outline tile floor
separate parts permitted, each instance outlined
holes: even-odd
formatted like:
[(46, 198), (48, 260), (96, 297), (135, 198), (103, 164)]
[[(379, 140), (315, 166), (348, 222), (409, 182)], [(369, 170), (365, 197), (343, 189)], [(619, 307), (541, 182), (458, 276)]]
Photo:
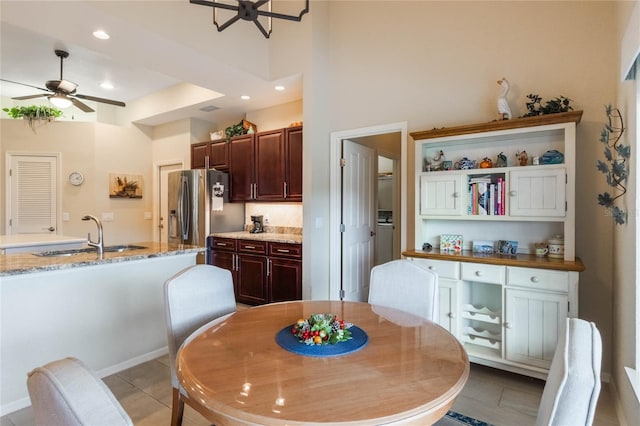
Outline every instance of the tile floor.
[[(470, 379), (454, 404), (453, 409), (462, 414), (486, 421), (497, 426), (525, 426), (534, 424), (538, 406), (544, 385), (543, 381), (472, 364)], [(171, 388), (167, 355), (163, 356), (103, 379), (130, 416), (136, 426), (158, 426), (170, 424)], [(603, 383), (594, 425), (599, 426), (610, 426), (619, 425), (616, 416), (608, 385)], [(0, 426), (30, 426), (34, 425), (32, 409), (26, 408), (0, 418)], [(210, 425), (199, 414), (187, 406), (185, 412), (184, 426)]]

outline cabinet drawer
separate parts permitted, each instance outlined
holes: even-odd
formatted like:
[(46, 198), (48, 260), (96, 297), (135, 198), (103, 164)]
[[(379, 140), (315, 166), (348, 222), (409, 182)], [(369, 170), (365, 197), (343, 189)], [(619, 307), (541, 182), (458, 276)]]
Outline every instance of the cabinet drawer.
[(247, 240), (238, 240), (237, 252), (240, 252), (258, 254), (267, 254), (267, 241)]
[(302, 244), (278, 243), (271, 242), (268, 246), (268, 252), (269, 256), (278, 257), (282, 257), (300, 259), (302, 258)]
[(417, 258), (410, 258), (417, 264), (425, 268), (437, 273), (439, 277), (455, 279), (455, 280), (459, 279), (459, 262), (438, 260)]
[(214, 250), (236, 251), (236, 244), (237, 240), (230, 238), (221, 238), (215, 237), (211, 239), (210, 248)]
[(508, 267), (507, 270), (509, 286), (514, 286), (553, 291), (565, 293), (569, 291), (569, 273), (565, 271), (558, 271), (530, 268)]
[(505, 283), (505, 267), (498, 265), (492, 265), (472, 263), (462, 263), (462, 280), (467, 281), (484, 282), (488, 283), (503, 284)]

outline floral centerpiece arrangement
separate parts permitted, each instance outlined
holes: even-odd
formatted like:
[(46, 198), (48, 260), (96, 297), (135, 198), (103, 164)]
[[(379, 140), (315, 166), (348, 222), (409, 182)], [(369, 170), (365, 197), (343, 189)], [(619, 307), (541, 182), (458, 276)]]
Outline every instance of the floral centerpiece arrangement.
[(334, 344), (351, 339), (351, 333), (348, 329), (354, 325), (341, 320), (335, 314), (313, 314), (307, 319), (300, 319), (292, 327), (291, 332), (298, 338), (300, 342), (309, 345), (321, 345)]

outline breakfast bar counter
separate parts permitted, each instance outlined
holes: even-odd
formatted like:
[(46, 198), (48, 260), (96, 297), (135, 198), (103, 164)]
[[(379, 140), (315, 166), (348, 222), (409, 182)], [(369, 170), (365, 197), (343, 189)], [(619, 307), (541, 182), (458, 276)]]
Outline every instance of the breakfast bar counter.
[(131, 261), (152, 258), (185, 254), (194, 254), (205, 251), (205, 247), (186, 245), (171, 244), (152, 242), (131, 243), (129, 246), (143, 247), (138, 249), (119, 252), (106, 252), (99, 256), (96, 251), (65, 256), (39, 256), (32, 253), (20, 253), (0, 255), (0, 277), (37, 272), (51, 271), (82, 267)]
[(204, 247), (162, 244), (150, 242), (142, 242), (135, 245), (145, 247), (137, 249), (130, 245), (122, 252), (109, 252), (99, 255), (94, 251), (77, 253), (65, 256), (37, 256), (31, 253), (0, 254), (0, 390), (1, 412), (5, 414), (30, 405), (26, 387), (27, 373), (36, 367), (57, 359), (73, 356), (82, 360), (102, 377), (153, 359), (167, 352), (166, 323), (164, 310), (163, 285), (166, 280), (183, 269), (196, 263), (196, 256)]

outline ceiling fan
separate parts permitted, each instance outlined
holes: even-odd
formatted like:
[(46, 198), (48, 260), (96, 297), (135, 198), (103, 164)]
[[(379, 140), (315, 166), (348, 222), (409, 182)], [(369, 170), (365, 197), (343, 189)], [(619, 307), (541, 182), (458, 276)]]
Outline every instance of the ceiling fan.
[(55, 54), (60, 58), (60, 80), (49, 80), (45, 82), (46, 89), (28, 84), (4, 79), (0, 79), (2, 81), (30, 87), (47, 92), (39, 94), (15, 97), (11, 98), (17, 100), (24, 100), (42, 97), (46, 97), (56, 106), (63, 108), (70, 106), (72, 104), (85, 112), (95, 112), (92, 108), (79, 100), (81, 99), (109, 104), (124, 107), (125, 103), (123, 102), (76, 93), (77, 84), (63, 79), (63, 60), (69, 56), (69, 53), (63, 50), (54, 50)]

